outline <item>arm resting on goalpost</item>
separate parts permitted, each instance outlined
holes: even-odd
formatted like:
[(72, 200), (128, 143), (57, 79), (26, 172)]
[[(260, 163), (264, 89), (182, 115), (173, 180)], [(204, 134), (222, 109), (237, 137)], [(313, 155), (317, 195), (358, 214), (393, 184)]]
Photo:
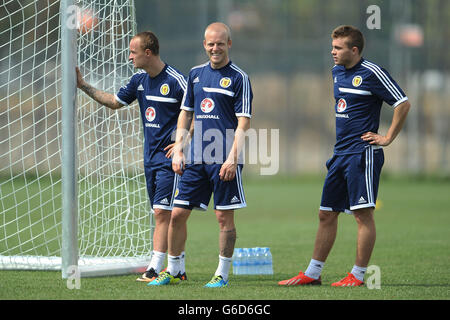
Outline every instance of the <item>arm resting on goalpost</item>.
[(114, 110), (122, 107), (123, 105), (117, 101), (114, 95), (95, 88), (84, 80), (82, 75), (78, 67), (76, 67), (77, 83), (77, 88), (80, 89), (97, 102), (109, 108)]

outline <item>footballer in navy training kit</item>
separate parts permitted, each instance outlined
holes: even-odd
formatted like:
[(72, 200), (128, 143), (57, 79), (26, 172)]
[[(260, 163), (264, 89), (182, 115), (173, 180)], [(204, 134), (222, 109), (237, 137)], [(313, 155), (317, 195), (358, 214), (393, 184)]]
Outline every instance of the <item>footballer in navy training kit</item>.
[[(408, 99), (402, 90), (385, 69), (362, 57), (364, 42), (363, 34), (354, 26), (339, 26), (332, 33), (332, 54), (335, 65), (332, 69), (332, 80), (334, 84), (336, 127), (336, 142), (333, 155), (326, 163), (328, 172), (324, 183), (319, 213), (319, 224), (312, 258), (307, 270), (290, 279), (281, 281), (279, 285), (289, 286), (296, 285), (320, 285), (322, 269), (335, 240), (339, 213), (344, 212), (351, 214), (355, 217), (358, 227), (356, 261), (350, 273), (338, 282), (332, 283), (334, 287), (360, 286), (364, 285), (364, 276), (375, 244), (376, 232), (373, 214), (375, 207), (381, 170), (384, 162), (383, 146), (388, 146), (397, 136), (404, 124), (410, 107)], [(392, 122), (385, 136), (379, 133), (380, 113), (383, 101), (390, 105), (393, 110)]]
[[(146, 282), (153, 281), (162, 270), (168, 245), (168, 230), (178, 177), (172, 170), (171, 160), (172, 148), (172, 135), (175, 130), (181, 103), (186, 87), (186, 79), (178, 70), (162, 61), (159, 54), (159, 41), (155, 34), (149, 31), (136, 34), (130, 41), (130, 52), (129, 59), (139, 71), (134, 74), (126, 85), (120, 88), (116, 95), (96, 89), (84, 81), (80, 72), (77, 67), (77, 86), (92, 98), (101, 104), (113, 109), (117, 109), (130, 104), (138, 99), (144, 135), (144, 164), (146, 183), (151, 206), (154, 211), (155, 223), (152, 258), (146, 272), (136, 280)], [(184, 270), (184, 251), (182, 265)], [(183, 269), (183, 278), (187, 278)]]
[[(238, 164), (236, 171), (236, 181), (231, 182), (221, 180), (219, 173), (223, 164), (227, 159), (234, 141), (234, 131), (238, 126), (238, 118), (242, 116), (246, 119), (251, 117), (251, 90), (248, 76), (240, 69), (230, 61), (217, 72), (208, 61), (208, 63), (192, 68), (188, 78), (188, 87), (183, 103), (182, 109), (194, 113), (194, 132), (190, 149), (191, 155), (180, 183), (179, 191), (174, 204), (188, 207), (206, 210), (212, 193), (214, 193), (214, 209), (229, 210), (242, 208), (246, 206), (241, 177), (242, 164)], [(211, 142), (207, 137), (209, 131), (215, 136), (224, 138), (216, 145), (222, 147), (212, 149), (210, 153), (206, 151)], [(214, 183), (205, 183), (198, 187), (196, 181), (200, 179), (213, 179)], [(233, 129), (231, 136), (227, 129)]]
[[(242, 182), (242, 165), (238, 162), (246, 130), (250, 127), (252, 92), (248, 75), (229, 60), (228, 51), (231, 47), (231, 35), (229, 27), (222, 23), (211, 23), (206, 29), (203, 45), (210, 60), (206, 63), (192, 68), (188, 77), (187, 88), (182, 104), (178, 123), (172, 163), (173, 170), (181, 175), (169, 229), (169, 259), (167, 271), (154, 280), (150, 285), (166, 285), (178, 283), (180, 271), (178, 264), (180, 254), (186, 240), (186, 223), (193, 209), (206, 210), (212, 194), (214, 194), (214, 209), (219, 226), (219, 264), (213, 278), (204, 286), (210, 288), (219, 288), (228, 286), (228, 276), (236, 239), (236, 230), (234, 222), (234, 210), (245, 207), (246, 203)], [(183, 153), (186, 142), (184, 135), (194, 120), (194, 132), (191, 143), (191, 155), (190, 159)], [(215, 146), (211, 151), (211, 143)]]

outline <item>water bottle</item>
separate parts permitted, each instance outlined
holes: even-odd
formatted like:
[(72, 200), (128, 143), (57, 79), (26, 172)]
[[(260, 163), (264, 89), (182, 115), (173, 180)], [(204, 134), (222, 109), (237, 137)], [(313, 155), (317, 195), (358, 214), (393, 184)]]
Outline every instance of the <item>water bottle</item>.
[(249, 275), (250, 273), (252, 275), (257, 274), (256, 269), (257, 264), (256, 257), (256, 253), (254, 249), (255, 248), (249, 248)]
[(233, 273), (234, 275), (238, 275), (242, 274), (242, 257), (243, 251), (242, 253), (242, 248), (235, 248), (234, 251), (232, 259), (233, 269)]
[(254, 248), (253, 248), (255, 259), (255, 274), (259, 274), (257, 275), (263, 274), (263, 259), (264, 257), (262, 253), (262, 248), (258, 247)]
[(242, 267), (243, 271), (242, 274), (246, 274), (244, 275), (250, 274), (250, 249), (248, 248), (244, 248), (243, 251), (243, 260)]
[(263, 271), (264, 269), (263, 274), (270, 275), (274, 274), (273, 273), (272, 255), (270, 251), (270, 248), (266, 247), (267, 248), (263, 248)]

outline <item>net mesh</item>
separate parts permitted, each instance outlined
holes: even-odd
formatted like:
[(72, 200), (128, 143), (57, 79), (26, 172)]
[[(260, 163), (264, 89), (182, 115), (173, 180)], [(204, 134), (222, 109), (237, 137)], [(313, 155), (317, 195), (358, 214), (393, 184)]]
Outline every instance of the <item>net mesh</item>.
[[(13, 0), (0, 3), (0, 164), (0, 268), (51, 269), (60, 267), (61, 245), (61, 52), (59, 0)], [(135, 104), (115, 111), (99, 105), (79, 90), (77, 100), (77, 122), (78, 172), (79, 246), (80, 264), (96, 264), (95, 258), (146, 258), (152, 253), (150, 207), (146, 193), (142, 162), (142, 136), (139, 109)], [(136, 31), (133, 0), (75, 1), (75, 20), (78, 28), (77, 49), (78, 64), (86, 80), (98, 89), (113, 93), (130, 78), (134, 71), (128, 60), (128, 47), (131, 37)]]

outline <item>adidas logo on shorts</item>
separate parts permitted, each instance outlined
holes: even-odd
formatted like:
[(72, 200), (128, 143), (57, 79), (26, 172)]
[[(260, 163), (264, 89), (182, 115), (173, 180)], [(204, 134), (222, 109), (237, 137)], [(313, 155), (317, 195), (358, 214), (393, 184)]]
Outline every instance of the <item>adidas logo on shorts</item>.
[(240, 201), (235, 195), (231, 200), (230, 202), (233, 203), (240, 202)]

